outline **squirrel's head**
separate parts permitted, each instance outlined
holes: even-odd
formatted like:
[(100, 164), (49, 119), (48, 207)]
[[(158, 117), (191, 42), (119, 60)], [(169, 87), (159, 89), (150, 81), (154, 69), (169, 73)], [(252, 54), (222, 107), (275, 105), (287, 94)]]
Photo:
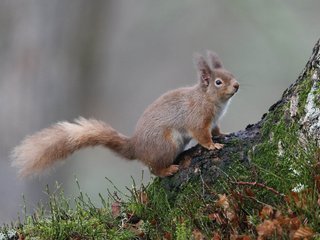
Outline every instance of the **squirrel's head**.
[(208, 50), (207, 55), (209, 61), (209, 65), (204, 57), (198, 54), (195, 55), (195, 63), (198, 73), (200, 89), (206, 93), (206, 95), (210, 96), (223, 102), (228, 100), (238, 91), (239, 87), (239, 83), (236, 81), (234, 76), (228, 71), (224, 69), (221, 61), (216, 53), (209, 51)]

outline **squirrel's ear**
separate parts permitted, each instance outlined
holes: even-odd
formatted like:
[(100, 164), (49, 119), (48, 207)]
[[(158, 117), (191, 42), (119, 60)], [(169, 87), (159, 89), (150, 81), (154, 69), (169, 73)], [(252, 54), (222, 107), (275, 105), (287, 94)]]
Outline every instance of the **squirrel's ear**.
[(205, 59), (202, 55), (196, 53), (195, 55), (194, 53), (194, 62), (198, 72), (200, 83), (202, 86), (207, 87), (209, 84), (209, 82), (212, 77), (212, 71), (209, 66)]
[(223, 68), (223, 65), (219, 57), (216, 53), (209, 50), (207, 52), (207, 56), (209, 60), (210, 66), (211, 64), (212, 69)]

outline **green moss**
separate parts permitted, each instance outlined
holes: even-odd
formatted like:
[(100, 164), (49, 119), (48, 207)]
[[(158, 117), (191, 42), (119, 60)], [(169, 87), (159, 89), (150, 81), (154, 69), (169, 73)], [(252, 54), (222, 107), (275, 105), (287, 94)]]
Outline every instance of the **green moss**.
[[(298, 186), (302, 186), (305, 188), (310, 187), (311, 172), (310, 170), (312, 162), (310, 160), (314, 154), (315, 150), (315, 146), (313, 146), (312, 142), (304, 143), (305, 140), (301, 140), (299, 135), (300, 129), (300, 124), (291, 118), (289, 113), (290, 103), (285, 103), (267, 115), (262, 130), (262, 143), (256, 146), (253, 151), (252, 162), (259, 172), (259, 179), (258, 180), (272, 187), (285, 194), (293, 190)], [(307, 98), (312, 86), (311, 75), (309, 74), (303, 83), (297, 89), (297, 93), (299, 101), (298, 106), (298, 118), (301, 118), (305, 114), (304, 109), (307, 99)]]
[(311, 91), (312, 85), (313, 84), (312, 77), (313, 73), (311, 70), (306, 76), (302, 83), (301, 83), (297, 89), (297, 93), (299, 97), (298, 112), (299, 115), (297, 116), (299, 117), (303, 116), (305, 113), (305, 105), (307, 101), (308, 96)]
[[(57, 185), (54, 193), (49, 192), (47, 187), (47, 192), (49, 196), (49, 210), (46, 210), (41, 204), (32, 216), (26, 216), (22, 223), (17, 224), (15, 231), (23, 236), (27, 239), (50, 239), (54, 240), (58, 239), (130, 239), (136, 235), (127, 229), (119, 229), (119, 221), (112, 216), (110, 204), (104, 206), (106, 208), (96, 208), (88, 197), (84, 197), (82, 193), (76, 198), (74, 200), (75, 207), (71, 209), (70, 204), (71, 200), (64, 197), (63, 191), (59, 185)], [(6, 232), (9, 227), (4, 227), (0, 232)]]
[(178, 223), (176, 227), (175, 235), (177, 240), (181, 240), (190, 239), (192, 235), (192, 232), (189, 226), (188, 221), (183, 221), (185, 222)]
[(232, 140), (228, 142), (228, 145), (232, 146), (236, 146), (241, 145), (241, 143), (240, 139), (236, 138), (233, 138)]
[(128, 209), (144, 219), (145, 225), (145, 233), (152, 239), (161, 239), (166, 232), (173, 234), (174, 239), (190, 239), (192, 230), (200, 227), (206, 234), (211, 234), (210, 226), (210, 222), (208, 218), (204, 213), (207, 201), (205, 200), (202, 192), (202, 188), (199, 184), (191, 183), (186, 184), (182, 190), (169, 198), (167, 193), (163, 188), (160, 181), (156, 180), (146, 189), (146, 194), (148, 197), (147, 203), (143, 203), (135, 200), (131, 200)]
[[(226, 176), (218, 181), (214, 187), (220, 191), (229, 191), (227, 187), (236, 187), (229, 182), (235, 182), (260, 183), (277, 191), (281, 194), (285, 195), (301, 187), (306, 189), (313, 186), (313, 175), (312, 165), (314, 162), (314, 155), (317, 148), (315, 144), (311, 141), (301, 140), (300, 131), (300, 125), (296, 119), (302, 118), (305, 113), (305, 105), (312, 86), (311, 71), (297, 88), (295, 93), (298, 97), (298, 106), (297, 117), (292, 119), (290, 115), (290, 102), (285, 102), (280, 104), (271, 112), (269, 112), (264, 121), (261, 131), (262, 136), (260, 143), (245, 150), (249, 146), (244, 146), (244, 151), (248, 153), (248, 157), (251, 163), (248, 167), (239, 161), (240, 157), (239, 154), (232, 154), (232, 164), (226, 172)], [(257, 200), (271, 205), (276, 205), (283, 202), (283, 198), (266, 188), (262, 188), (254, 194)]]

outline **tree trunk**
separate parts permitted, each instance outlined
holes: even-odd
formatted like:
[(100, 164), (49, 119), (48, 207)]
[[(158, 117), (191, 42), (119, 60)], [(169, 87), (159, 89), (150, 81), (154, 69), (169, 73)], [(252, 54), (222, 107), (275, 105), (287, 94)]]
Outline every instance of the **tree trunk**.
[[(179, 156), (178, 161), (186, 166), (181, 169), (175, 176), (161, 180), (163, 186), (169, 191), (175, 192), (189, 182), (196, 181), (200, 181), (206, 185), (211, 185), (218, 181), (221, 177), (226, 176), (236, 181), (245, 179), (250, 182), (260, 184), (260, 186), (267, 186), (278, 193), (284, 193), (288, 190), (293, 190), (301, 179), (301, 168), (311, 167), (311, 163), (307, 159), (312, 156), (307, 155), (319, 151), (320, 135), (320, 82), (319, 78), (320, 72), (320, 39), (315, 46), (311, 57), (306, 66), (294, 84), (285, 90), (281, 99), (269, 108), (268, 113), (264, 114), (259, 122), (255, 124), (250, 124), (243, 130), (228, 135), (223, 137), (215, 137), (214, 141), (222, 143), (226, 146), (221, 150), (217, 150), (209, 151), (198, 145), (186, 151)], [(276, 184), (275, 181), (281, 181), (281, 178), (288, 180), (288, 184)], [(247, 170), (247, 176), (242, 176), (245, 167)], [(272, 175), (277, 175), (278, 180)]]

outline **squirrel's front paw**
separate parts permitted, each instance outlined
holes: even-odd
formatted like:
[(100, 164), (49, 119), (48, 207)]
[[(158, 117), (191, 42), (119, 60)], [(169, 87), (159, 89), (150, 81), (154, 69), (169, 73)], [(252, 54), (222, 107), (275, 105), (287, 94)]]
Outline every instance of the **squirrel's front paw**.
[(218, 150), (223, 148), (224, 146), (224, 144), (216, 143), (212, 143), (209, 147), (208, 149), (211, 150), (213, 150), (217, 149)]

